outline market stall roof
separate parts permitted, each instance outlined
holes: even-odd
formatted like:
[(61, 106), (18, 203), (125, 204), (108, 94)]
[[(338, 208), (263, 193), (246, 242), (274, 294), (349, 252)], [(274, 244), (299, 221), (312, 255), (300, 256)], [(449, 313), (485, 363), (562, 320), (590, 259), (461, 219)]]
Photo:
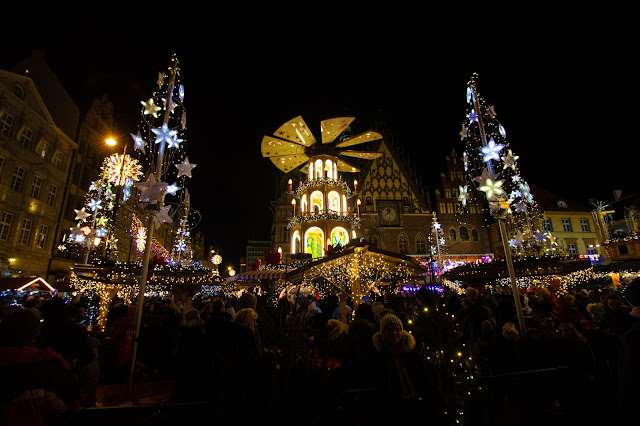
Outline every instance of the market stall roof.
[(286, 270), (282, 269), (265, 269), (261, 270), (254, 270), (248, 271), (235, 275), (234, 278), (236, 280), (242, 280), (253, 281), (269, 279), (281, 279), (285, 278), (286, 274)]
[(40, 277), (14, 277), (10, 278), (0, 278), (0, 291), (10, 290), (25, 291), (43, 291), (47, 292), (60, 291), (69, 291), (67, 284), (57, 285), (61, 288), (56, 288)]
[(295, 283), (300, 282), (307, 272), (311, 272), (315, 268), (325, 263), (333, 261), (340, 258), (360, 253), (367, 255), (375, 256), (390, 266), (402, 266), (413, 271), (413, 274), (417, 276), (427, 271), (427, 268), (418, 260), (412, 257), (398, 253), (384, 250), (371, 246), (366, 242), (357, 242), (359, 243), (350, 244), (346, 247), (338, 252), (316, 261), (310, 262), (303, 266), (289, 272), (286, 276), (288, 281)]

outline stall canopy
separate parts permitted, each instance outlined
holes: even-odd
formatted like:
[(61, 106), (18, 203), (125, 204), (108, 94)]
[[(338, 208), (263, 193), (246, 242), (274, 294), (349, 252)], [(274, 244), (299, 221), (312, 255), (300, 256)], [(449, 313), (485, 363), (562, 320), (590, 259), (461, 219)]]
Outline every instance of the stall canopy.
[(65, 292), (70, 291), (67, 284), (55, 285), (60, 288), (56, 288), (40, 277), (27, 277), (25, 278), (20, 277), (16, 278), (0, 278), (0, 291), (15, 290), (23, 292), (28, 291), (37, 291), (52, 292), (56, 291)]
[(234, 277), (236, 281), (237, 280), (255, 281), (273, 279), (271, 280), (283, 279), (286, 275), (286, 271), (283, 269), (265, 269), (263, 270), (257, 270), (247, 271), (243, 273), (238, 274)]

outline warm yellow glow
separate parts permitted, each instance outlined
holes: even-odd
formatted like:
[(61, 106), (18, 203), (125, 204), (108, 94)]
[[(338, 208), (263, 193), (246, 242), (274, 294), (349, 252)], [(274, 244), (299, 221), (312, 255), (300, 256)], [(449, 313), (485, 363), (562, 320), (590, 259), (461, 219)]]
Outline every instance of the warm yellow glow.
[(116, 144), (116, 140), (112, 138), (107, 138), (105, 141), (106, 144), (110, 146), (115, 146)]
[(14, 258), (9, 258), (8, 260), (10, 264), (11, 264), (15, 263), (16, 259)]
[(101, 238), (97, 237), (95, 238), (94, 239), (94, 245), (97, 246), (100, 244), (101, 240)]

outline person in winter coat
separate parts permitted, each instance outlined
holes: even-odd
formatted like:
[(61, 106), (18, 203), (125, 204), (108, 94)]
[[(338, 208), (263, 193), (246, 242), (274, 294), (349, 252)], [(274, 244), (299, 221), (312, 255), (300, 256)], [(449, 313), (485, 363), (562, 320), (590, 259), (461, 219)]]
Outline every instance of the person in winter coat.
[[(406, 414), (423, 406), (430, 401), (429, 382), (427, 372), (417, 348), (416, 341), (410, 333), (404, 330), (403, 323), (397, 315), (388, 313), (380, 319), (380, 331), (375, 333), (371, 339), (377, 352), (375, 369), (373, 370), (377, 376), (376, 386), (379, 400), (384, 400), (386, 405), (394, 412), (406, 408)], [(382, 411), (386, 407), (379, 406)], [(380, 413), (385, 415), (390, 413)]]
[(19, 425), (39, 425), (62, 424), (68, 415), (80, 406), (80, 384), (69, 363), (63, 356), (50, 348), (40, 349), (36, 347), (35, 341), (40, 331), (40, 321), (30, 309), (19, 309), (8, 316), (0, 324), (0, 375), (2, 382), (0, 389), (0, 424), (8, 426)]

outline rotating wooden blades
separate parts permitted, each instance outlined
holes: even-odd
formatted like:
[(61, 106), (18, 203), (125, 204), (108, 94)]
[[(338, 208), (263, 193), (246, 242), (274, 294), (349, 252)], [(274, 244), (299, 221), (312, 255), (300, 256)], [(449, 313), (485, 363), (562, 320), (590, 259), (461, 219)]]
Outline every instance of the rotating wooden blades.
[(294, 155), (287, 155), (275, 157), (269, 157), (269, 158), (277, 168), (286, 173), (293, 170), (302, 164), (306, 162), (309, 158), (306, 154), (298, 154)]
[(321, 121), (322, 144), (332, 143), (355, 119), (355, 117), (348, 116), (346, 117), (337, 117)]
[(348, 139), (342, 141), (337, 143), (336, 146), (342, 148), (350, 146), (364, 143), (380, 139), (382, 139), (382, 135), (380, 133), (372, 131), (367, 131)]
[(309, 147), (317, 141), (300, 115), (285, 123), (276, 130), (273, 134), (274, 136)]
[(341, 151), (337, 154), (341, 155), (358, 158), (368, 160), (372, 160), (380, 157), (383, 154), (380, 152), (360, 151), (356, 151), (349, 150), (345, 151)]
[(360, 169), (348, 163), (343, 160), (338, 158), (337, 161), (338, 172), (358, 172), (361, 170)]
[(263, 157), (274, 157), (278, 156), (302, 154), (305, 151), (306, 147), (298, 144), (280, 139), (270, 136), (264, 136), (262, 141), (261, 148)]

